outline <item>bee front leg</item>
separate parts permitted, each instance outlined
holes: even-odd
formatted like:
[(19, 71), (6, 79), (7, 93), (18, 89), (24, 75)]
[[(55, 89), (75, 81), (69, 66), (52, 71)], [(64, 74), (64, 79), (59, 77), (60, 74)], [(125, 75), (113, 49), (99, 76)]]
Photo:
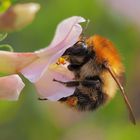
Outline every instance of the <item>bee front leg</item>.
[(91, 87), (98, 90), (99, 88), (100, 90), (101, 84), (99, 80), (89, 80), (75, 81), (69, 81), (65, 82), (54, 79), (52, 80), (55, 82), (57, 82), (66, 86), (67, 87), (75, 87), (80, 85), (80, 84), (86, 87), (92, 88)]
[(46, 98), (40, 98), (39, 96), (38, 100), (42, 101), (49, 100)]
[(55, 82), (57, 82), (66, 86), (67, 87), (74, 87), (79, 86), (80, 82), (81, 81), (69, 81), (65, 82), (54, 79), (52, 80)]

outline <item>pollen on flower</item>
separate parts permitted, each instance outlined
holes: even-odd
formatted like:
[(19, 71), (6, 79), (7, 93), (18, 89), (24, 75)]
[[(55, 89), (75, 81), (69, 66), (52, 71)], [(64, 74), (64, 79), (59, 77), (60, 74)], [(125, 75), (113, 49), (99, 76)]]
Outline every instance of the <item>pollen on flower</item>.
[(62, 64), (63, 65), (67, 64), (66, 63), (66, 59), (64, 57), (60, 57), (56, 63), (58, 65)]

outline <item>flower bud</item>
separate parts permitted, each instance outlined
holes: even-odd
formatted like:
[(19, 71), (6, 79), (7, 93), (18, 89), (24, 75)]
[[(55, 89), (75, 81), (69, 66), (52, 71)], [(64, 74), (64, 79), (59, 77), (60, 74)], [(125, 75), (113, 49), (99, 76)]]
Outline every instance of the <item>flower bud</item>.
[(37, 11), (39, 10), (40, 6), (39, 4), (33, 3), (28, 3), (26, 4), (18, 4), (9, 8), (7, 11), (1, 14), (0, 15), (0, 31), (12, 31), (20, 29), (26, 26), (32, 22), (34, 18)]

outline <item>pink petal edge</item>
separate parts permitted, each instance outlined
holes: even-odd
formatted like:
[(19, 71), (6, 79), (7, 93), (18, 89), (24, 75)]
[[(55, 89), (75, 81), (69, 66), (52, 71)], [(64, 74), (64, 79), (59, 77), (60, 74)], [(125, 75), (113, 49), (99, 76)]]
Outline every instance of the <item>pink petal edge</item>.
[(49, 46), (36, 52), (38, 55), (39, 56), (45, 56), (51, 53), (53, 53), (59, 51), (65, 47), (67, 50), (67, 46), (69, 47), (73, 45), (78, 39), (80, 34), (81, 34), (82, 30), (82, 29), (81, 25), (78, 24), (86, 21), (83, 17), (77, 16), (73, 16), (71, 17), (66, 19), (59, 23), (59, 25), (57, 27), (54, 38), (53, 39)]
[(0, 51), (0, 73), (5, 73), (7, 75), (11, 74), (15, 74), (15, 73), (19, 72), (19, 70), (25, 67), (37, 59), (38, 59), (38, 56), (34, 53), (20, 53), (12, 52), (4, 51)]
[(19, 76), (15, 74), (13, 75), (2, 77), (0, 77), (0, 100), (18, 100), (20, 93), (24, 87), (25, 86), (23, 82)]

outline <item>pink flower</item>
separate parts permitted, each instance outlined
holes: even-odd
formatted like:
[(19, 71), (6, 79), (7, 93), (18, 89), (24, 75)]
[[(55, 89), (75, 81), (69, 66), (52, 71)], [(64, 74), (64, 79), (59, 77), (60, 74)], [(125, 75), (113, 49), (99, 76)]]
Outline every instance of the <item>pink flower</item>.
[[(58, 26), (53, 40), (48, 47), (38, 51), (31, 53), (16, 53), (0, 51), (0, 73), (7, 74), (21, 73), (35, 85), (39, 94), (39, 97), (44, 98), (46, 98), (55, 101), (63, 97), (70, 96), (68, 95), (74, 94), (73, 93), (75, 89), (66, 87), (58, 83), (54, 82), (53, 83), (53, 78), (59, 79), (65, 81), (72, 80), (73, 76), (71, 72), (64, 66), (60, 65), (56, 65), (57, 60), (58, 60), (67, 48), (71, 47), (72, 45), (76, 43), (82, 31), (82, 27), (78, 24), (85, 21), (85, 19), (81, 17), (75, 16), (73, 16), (61, 22)], [(9, 97), (6, 99), (13, 99), (17, 99), (18, 96), (20, 92), (23, 87), (21, 83), (21, 82), (18, 81), (20, 86), (17, 85), (17, 89), (20, 87), (20, 90), (18, 90), (18, 94), (16, 94), (14, 90), (13, 89), (13, 98), (7, 96), (4, 98)], [(9, 79), (9, 76), (5, 77)], [(15, 95), (17, 95), (16, 98), (14, 98), (15, 97)], [(1, 90), (0, 88), (0, 92), (1, 94)]]

